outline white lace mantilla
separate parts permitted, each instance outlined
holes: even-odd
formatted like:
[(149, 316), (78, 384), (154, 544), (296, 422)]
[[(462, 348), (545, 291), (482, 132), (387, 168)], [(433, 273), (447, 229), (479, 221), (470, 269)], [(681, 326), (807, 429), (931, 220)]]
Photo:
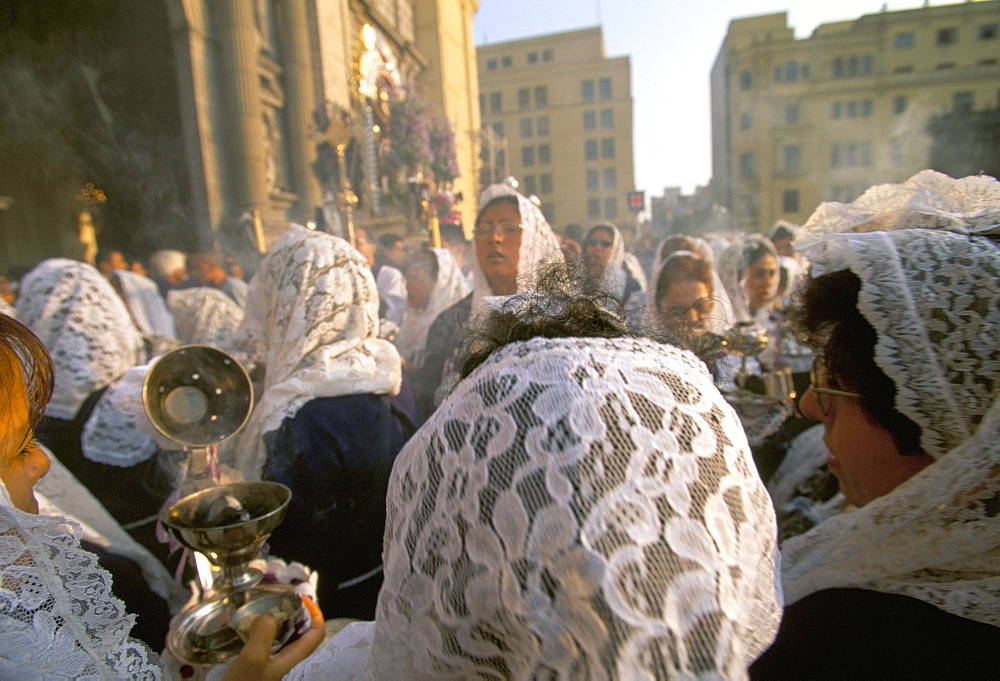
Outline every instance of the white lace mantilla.
[(97, 562), (97, 557), (79, 547), (80, 527), (62, 518), (29, 514), (12, 507), (5, 488), (0, 484), (0, 679), (157, 679), (161, 676), (155, 655), (143, 644), (127, 637), (135, 618), (126, 614), (124, 606), (110, 591), (111, 577)]
[(372, 679), (550, 678), (555, 679), (745, 679), (747, 666), (773, 640), (782, 607), (775, 577), (776, 529), (771, 503), (757, 475), (738, 420), (713, 385), (702, 363), (689, 353), (645, 339), (536, 339), (503, 347), (462, 382), (400, 453), (390, 481), (384, 553), (386, 574), (374, 626), (350, 626), (292, 674), (291, 678), (363, 678), (370, 641)]

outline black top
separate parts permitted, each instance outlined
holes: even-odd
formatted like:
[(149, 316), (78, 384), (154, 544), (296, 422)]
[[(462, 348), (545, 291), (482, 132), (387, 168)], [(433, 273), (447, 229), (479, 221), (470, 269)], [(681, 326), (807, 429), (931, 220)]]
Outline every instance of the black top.
[(446, 363), (453, 358), (465, 337), (471, 315), (472, 293), (465, 297), (440, 313), (431, 325), (428, 333), (424, 364), (410, 378), (421, 422), (425, 421), (434, 410), (434, 394), (441, 383)]
[(923, 601), (909, 597), (853, 588), (823, 590), (810, 595), (786, 608), (778, 635), (772, 646), (750, 668), (750, 679), (838, 679), (1000, 679), (1000, 628), (947, 613)]

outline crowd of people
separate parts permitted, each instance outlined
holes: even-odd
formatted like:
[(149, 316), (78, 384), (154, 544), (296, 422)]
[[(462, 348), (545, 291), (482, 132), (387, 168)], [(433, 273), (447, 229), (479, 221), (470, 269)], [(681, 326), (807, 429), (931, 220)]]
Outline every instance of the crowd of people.
[[(271, 655), (274, 621), (263, 616), (225, 678), (362, 679), (418, 678), (703, 679), (993, 678), (1000, 664), (1000, 183), (989, 177), (954, 179), (926, 170), (902, 184), (874, 186), (852, 204), (823, 203), (802, 227), (779, 222), (769, 234), (676, 235), (626, 251), (623, 233), (610, 222), (556, 234), (536, 204), (507, 182), (485, 188), (470, 241), (458, 226), (442, 227), (440, 249), (416, 238), (356, 230), (354, 242), (292, 224), (270, 248), (247, 283), (215, 255), (162, 251), (137, 268), (116, 252), (98, 256), (96, 266), (61, 258), (45, 260), (0, 293), (0, 677), (159, 678), (164, 668), (156, 658), (178, 596), (164, 567), (174, 569), (154, 522), (183, 475), (183, 458), (147, 428), (139, 391), (151, 361), (182, 343), (211, 344), (239, 358), (255, 381), (256, 405), (243, 430), (219, 448), (219, 460), (243, 479), (283, 482), (294, 493), (286, 517), (270, 539), (270, 554), (306, 565), (319, 576), (312, 626), (302, 638)], [(125, 539), (80, 524), (84, 498), (96, 498)], [(37, 502), (49, 466), (66, 469), (58, 505)], [(324, 641), (324, 618), (352, 620)], [(772, 394), (778, 375), (790, 377), (788, 394)]]

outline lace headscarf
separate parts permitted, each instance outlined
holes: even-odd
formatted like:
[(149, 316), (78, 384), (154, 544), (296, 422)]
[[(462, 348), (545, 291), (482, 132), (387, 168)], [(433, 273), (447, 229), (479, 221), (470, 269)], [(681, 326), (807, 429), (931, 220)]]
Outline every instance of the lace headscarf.
[(404, 359), (418, 365), (422, 363), (424, 351), (427, 343), (427, 335), (431, 325), (440, 313), (455, 303), (467, 296), (470, 290), (465, 277), (451, 253), (444, 248), (435, 248), (430, 251), (435, 255), (438, 267), (438, 273), (427, 304), (424, 308), (419, 309), (407, 306), (395, 344)]
[(851, 205), (824, 203), (802, 229), (795, 246), (806, 248), (815, 276), (848, 268), (862, 280), (857, 309), (876, 330), (875, 363), (896, 385), (895, 408), (920, 426), (922, 450), (938, 460), (890, 492), (855, 511), (831, 519), (784, 544), (786, 592), (790, 603), (823, 588), (854, 586), (915, 597), (957, 615), (1000, 627), (1000, 518), (995, 509), (1000, 500), (1000, 300), (1000, 248), (993, 239), (1000, 235), (1000, 183), (982, 176), (957, 180), (926, 170), (902, 184), (875, 186)]
[(378, 293), (366, 259), (343, 239), (292, 224), (270, 249), (250, 285), (246, 316), (233, 344), (256, 348), (266, 367), (263, 393), (244, 430), (224, 446), (235, 455), (236, 468), (249, 480), (258, 479), (267, 455), (262, 435), (277, 429), (285, 418), (294, 415), (303, 405), (315, 398), (355, 394), (393, 395), (400, 390), (401, 370), (399, 354), (390, 342), (378, 338)]
[(204, 286), (169, 291), (167, 295), (167, 304), (176, 321), (178, 338), (185, 344), (198, 344), (219, 347), (226, 343), (232, 335), (239, 327), (244, 317), (244, 309), (229, 296), (216, 288)]
[[(754, 318), (750, 311), (749, 303), (744, 284), (747, 269), (752, 265), (754, 253), (761, 257), (761, 251), (766, 251), (777, 259), (776, 251), (768, 238), (760, 234), (744, 234), (735, 240), (723, 253), (719, 260), (718, 272), (732, 304), (734, 317), (737, 322)], [(774, 285), (776, 290), (778, 283), (777, 276)]]
[(145, 351), (142, 338), (120, 297), (98, 271), (86, 263), (55, 257), (42, 262), (24, 277), (17, 303), (18, 318), (38, 336), (50, 353), (55, 367), (55, 390), (45, 412), (48, 416), (68, 420), (73, 419), (82, 403), (95, 391), (105, 387), (132, 367), (145, 362)]
[(598, 229), (610, 232), (612, 236), (611, 253), (602, 273), (602, 288), (620, 299), (624, 298), (626, 283), (626, 269), (640, 284), (641, 291), (646, 289), (646, 279), (636, 261), (626, 262), (626, 255), (624, 240), (619, 229), (613, 224), (609, 222), (601, 222), (592, 226), (588, 232), (588, 236)]
[[(546, 263), (563, 261), (559, 242), (539, 207), (508, 184), (500, 183), (489, 186), (481, 192), (479, 202), (481, 209), (491, 201), (501, 196), (511, 196), (517, 199), (522, 231), (517, 270), (518, 290), (530, 290), (540, 270)], [(486, 303), (485, 299), (494, 295), (477, 258), (473, 257), (471, 265), (473, 277), (473, 295), (471, 311), (474, 317)]]
[(775, 571), (776, 533), (773, 509), (753, 465), (738, 419), (714, 387), (704, 365), (690, 353), (646, 339), (535, 339), (502, 347), (462, 382), (398, 456), (390, 482), (384, 553), (386, 574), (374, 625), (358, 625), (345, 631), (292, 673), (291, 678), (321, 678), (335, 669), (346, 678), (362, 678), (370, 638), (372, 679), (558, 678), (615, 679), (742, 679), (750, 662), (773, 640), (781, 613)]
[(136, 618), (126, 614), (123, 603), (110, 593), (111, 575), (98, 565), (97, 557), (80, 548), (80, 526), (63, 518), (30, 514), (13, 507), (5, 486), (0, 481), (0, 678), (91, 679), (157, 679), (162, 676), (155, 655), (143, 644), (128, 637)]

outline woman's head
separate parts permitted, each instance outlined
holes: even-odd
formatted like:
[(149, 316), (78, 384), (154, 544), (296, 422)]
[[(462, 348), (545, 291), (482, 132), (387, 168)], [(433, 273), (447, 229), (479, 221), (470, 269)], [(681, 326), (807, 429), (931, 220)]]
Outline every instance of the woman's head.
[(739, 421), (713, 385), (702, 363), (690, 354), (645, 338), (535, 338), (503, 346), (464, 379), (397, 457), (390, 482), (385, 539), (385, 582), (379, 597), (372, 655), (380, 677), (425, 678), (444, 668), (456, 679), (501, 673), (510, 678), (744, 677), (747, 666), (772, 639), (781, 613), (775, 581), (776, 530), (770, 501), (755, 471)]
[(591, 228), (587, 235), (584, 246), (584, 255), (587, 265), (592, 272), (601, 273), (609, 263), (614, 255), (617, 231), (613, 226), (605, 224), (599, 224)]
[(53, 366), (47, 351), (40, 341), (24, 326), (7, 315), (0, 314), (0, 384), (3, 388), (0, 392), (0, 477), (14, 506), (29, 513), (37, 513), (38, 506), (32, 491), (35, 484), (48, 470), (49, 463), (46, 454), (32, 441), (33, 430), (42, 417), (53, 388)]
[(744, 246), (744, 266), (739, 275), (742, 287), (751, 312), (766, 306), (773, 298), (778, 285), (779, 277), (777, 255), (773, 245), (765, 238), (755, 234), (753, 238), (747, 239)]
[(516, 292), (520, 251), (523, 229), (518, 201), (515, 196), (505, 195), (493, 199), (483, 207), (476, 219), (475, 228), (475, 240), (478, 263), (489, 284), (494, 295), (504, 295)]
[(713, 288), (712, 267), (706, 260), (692, 252), (681, 250), (668, 256), (660, 270), (656, 284), (655, 297), (657, 310), (665, 322), (680, 319), (690, 324), (700, 327), (711, 312), (713, 305)]
[(434, 252), (428, 249), (420, 249), (410, 254), (403, 263), (402, 271), (406, 281), (408, 305), (413, 308), (421, 309), (427, 306), (436, 281), (438, 277), (439, 266), (437, 257)]

